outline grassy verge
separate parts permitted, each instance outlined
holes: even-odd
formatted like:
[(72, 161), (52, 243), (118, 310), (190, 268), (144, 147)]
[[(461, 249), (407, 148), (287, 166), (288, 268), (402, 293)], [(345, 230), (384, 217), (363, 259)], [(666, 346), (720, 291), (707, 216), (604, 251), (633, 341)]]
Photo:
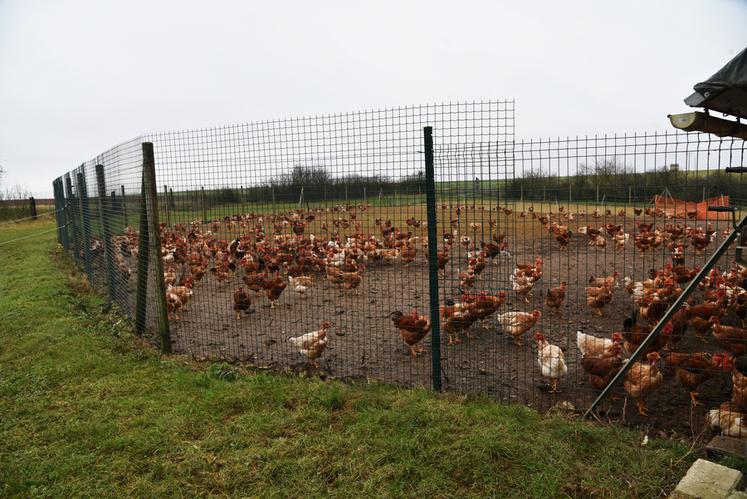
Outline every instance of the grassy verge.
[[(559, 414), (544, 417), (525, 407), (499, 405), (485, 398), (438, 396), (423, 390), (404, 390), (375, 384), (353, 385), (263, 373), (234, 377), (231, 366), (204, 369), (180, 357), (164, 358), (141, 345), (99, 298), (85, 291), (85, 283), (54, 252), (53, 234), (0, 247), (0, 318), (0, 496), (165, 496), (228, 495), (255, 496), (375, 496), (398, 495), (537, 497), (579, 496), (656, 497), (671, 489), (691, 460), (686, 445), (657, 439), (642, 447), (639, 432), (572, 420)], [(0, 233), (1, 242), (49, 228), (49, 224), (17, 225)]]

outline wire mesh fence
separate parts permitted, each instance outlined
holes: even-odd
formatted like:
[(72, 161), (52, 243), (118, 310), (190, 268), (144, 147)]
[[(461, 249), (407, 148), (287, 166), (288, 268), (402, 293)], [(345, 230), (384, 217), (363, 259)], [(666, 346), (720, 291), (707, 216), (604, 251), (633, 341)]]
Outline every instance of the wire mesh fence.
[[(746, 201), (747, 191), (742, 177), (723, 173), (724, 167), (744, 165), (744, 142), (699, 134), (653, 133), (515, 141), (513, 100), (424, 106), (263, 122), (211, 129), (145, 135), (116, 147), (55, 181), (56, 201), (62, 207), (60, 239), (91, 279), (153, 341), (199, 358), (217, 358), (279, 368), (320, 370), (341, 378), (363, 378), (403, 385), (439, 386), (460, 393), (488, 393), (499, 399), (547, 409), (562, 402), (586, 409), (733, 228), (730, 212), (708, 212), (708, 205), (734, 206)], [(731, 369), (746, 348), (744, 270), (734, 264), (734, 244), (652, 348), (663, 360), (659, 364), (640, 356), (613, 395), (635, 398), (642, 413), (650, 406), (648, 419), (612, 398), (596, 413), (614, 416), (626, 411), (626, 419), (684, 431), (702, 426), (706, 412), (732, 397)], [(690, 389), (695, 382), (704, 405), (691, 410)], [(143, 162), (143, 143), (152, 144), (154, 168)], [(424, 137), (424, 127), (432, 127), (432, 149)], [(432, 155), (432, 183), (426, 164)]]

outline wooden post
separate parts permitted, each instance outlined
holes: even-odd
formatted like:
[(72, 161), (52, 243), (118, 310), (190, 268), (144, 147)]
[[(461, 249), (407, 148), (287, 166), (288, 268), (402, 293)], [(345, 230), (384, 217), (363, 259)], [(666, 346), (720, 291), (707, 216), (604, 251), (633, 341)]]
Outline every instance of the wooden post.
[(298, 207), (300, 209), (302, 205), (304, 194), (304, 186), (301, 186), (300, 194), (299, 198)]
[(205, 192), (204, 187), (201, 187), (202, 215), (202, 219), (203, 223), (208, 223), (207, 214), (206, 196)]
[(153, 146), (151, 142), (146, 142), (142, 144), (143, 156), (143, 172), (145, 183), (145, 192), (147, 204), (149, 211), (150, 251), (153, 262), (153, 271), (155, 275), (155, 296), (158, 326), (161, 350), (164, 353), (171, 353), (172, 347), (168, 317), (168, 311), (166, 303), (166, 287), (164, 279), (164, 271), (160, 239), (160, 228)]
[(97, 181), (98, 203), (101, 227), (101, 237), (103, 241), (105, 262), (107, 275), (108, 291), (111, 303), (115, 301), (115, 280), (113, 256), (113, 249), (111, 243), (112, 232), (110, 226), (110, 219), (111, 211), (109, 201), (106, 195), (106, 188), (104, 168), (101, 164), (95, 166)]
[(348, 203), (348, 188), (347, 184), (344, 185), (345, 198), (346, 206)]
[(629, 190), (628, 203), (629, 205), (632, 204), (632, 186), (629, 186)]
[(275, 192), (274, 185), (271, 186), (272, 200), (272, 209), (273, 213), (276, 213), (276, 205)]
[[(173, 188), (169, 188), (169, 195), (168, 199), (171, 212), (173, 213), (176, 211), (175, 206)], [(176, 215), (174, 215), (175, 217), (175, 224), (176, 222)]]
[(35, 199), (33, 196), (29, 198), (30, 212), (30, 216), (32, 220), (36, 220), (37, 218), (37, 212)]
[(363, 186), (363, 191), (364, 205), (368, 204), (367, 203), (367, 197), (366, 186)]
[(121, 198), (122, 196), (121, 204), (122, 214), (124, 226), (126, 227), (128, 226), (128, 222), (126, 205), (126, 201), (125, 190), (124, 185), (121, 185)]
[(242, 214), (246, 214), (245, 205), (244, 189), (242, 184), (242, 186), (240, 186), (240, 202)]

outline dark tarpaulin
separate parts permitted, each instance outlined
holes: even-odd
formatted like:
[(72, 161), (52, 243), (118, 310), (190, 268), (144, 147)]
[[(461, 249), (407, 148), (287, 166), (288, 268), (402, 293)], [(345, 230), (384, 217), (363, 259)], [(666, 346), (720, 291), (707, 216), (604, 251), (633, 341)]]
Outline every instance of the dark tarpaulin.
[(695, 92), (685, 99), (685, 103), (692, 107), (702, 107), (740, 117), (747, 117), (747, 49), (745, 49), (707, 80), (694, 85)]

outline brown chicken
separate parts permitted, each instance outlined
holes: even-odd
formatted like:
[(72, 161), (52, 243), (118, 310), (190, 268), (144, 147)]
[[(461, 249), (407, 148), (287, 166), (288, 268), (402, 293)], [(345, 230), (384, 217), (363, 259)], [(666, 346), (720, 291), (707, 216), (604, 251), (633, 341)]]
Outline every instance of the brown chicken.
[[(626, 318), (623, 324), (623, 330), (622, 335), (624, 340), (623, 345), (624, 349), (630, 354), (634, 353), (654, 327), (647, 325), (639, 325), (635, 324), (635, 317), (630, 318)], [(673, 330), (673, 326), (671, 321), (664, 326), (661, 332), (647, 347), (643, 354), (661, 350), (666, 345)]]
[(427, 335), (431, 328), (431, 322), (427, 317), (418, 315), (417, 310), (413, 309), (411, 314), (405, 315), (400, 311), (395, 311), (391, 313), (391, 318), (394, 324), (399, 330), (402, 338), (409, 347), (409, 353), (414, 357), (426, 350), (417, 344)]
[(648, 413), (644, 398), (658, 388), (663, 383), (663, 377), (656, 364), (660, 360), (660, 356), (658, 352), (651, 352), (647, 354), (647, 361), (634, 363), (626, 374), (624, 381), (624, 387), (627, 393), (635, 399), (639, 414), (645, 417)]
[(566, 294), (567, 283), (564, 281), (560, 283), (560, 286), (548, 289), (545, 301), (545, 303), (554, 313), (558, 313), (564, 302)]
[(715, 343), (727, 350), (737, 357), (747, 353), (747, 329), (738, 327), (721, 325), (720, 320), (718, 316), (713, 316), (708, 320), (712, 325), (712, 332)]
[(581, 361), (582, 368), (589, 374), (589, 384), (596, 389), (602, 389), (606, 387), (622, 366), (623, 362), (622, 355), (623, 351), (621, 345), (614, 343), (610, 350), (598, 357), (584, 356)]
[(362, 265), (357, 271), (353, 272), (341, 272), (340, 277), (342, 278), (342, 282), (343, 288), (348, 290), (357, 288), (362, 281), (362, 276), (364, 267)]
[(706, 381), (716, 376), (721, 372), (729, 372), (732, 367), (732, 361), (731, 357), (728, 353), (712, 354), (704, 352), (688, 353), (672, 352), (665, 355), (664, 359), (666, 367), (673, 369), (676, 377), (683, 387), (688, 390), (691, 400), (693, 406), (698, 405), (697, 394), (697, 387)]
[(233, 308), (235, 315), (236, 320), (240, 320), (243, 313), (249, 312), (251, 305), (251, 298), (249, 294), (240, 286), (233, 294)]
[(604, 315), (603, 308), (612, 301), (613, 293), (611, 289), (605, 286), (599, 287), (586, 287), (587, 295), (587, 305), (595, 310), (597, 315), (601, 317)]
[(273, 279), (269, 279), (264, 282), (263, 287), (271, 304), (271, 308), (275, 308), (277, 302), (283, 291), (287, 285), (285, 281), (281, 277), (277, 271)]
[(745, 369), (738, 369), (738, 367), (744, 367), (736, 365), (745, 362), (740, 359), (738, 359), (732, 368), (732, 403), (735, 407), (735, 409), (741, 412), (747, 412), (747, 377), (741, 372)]

